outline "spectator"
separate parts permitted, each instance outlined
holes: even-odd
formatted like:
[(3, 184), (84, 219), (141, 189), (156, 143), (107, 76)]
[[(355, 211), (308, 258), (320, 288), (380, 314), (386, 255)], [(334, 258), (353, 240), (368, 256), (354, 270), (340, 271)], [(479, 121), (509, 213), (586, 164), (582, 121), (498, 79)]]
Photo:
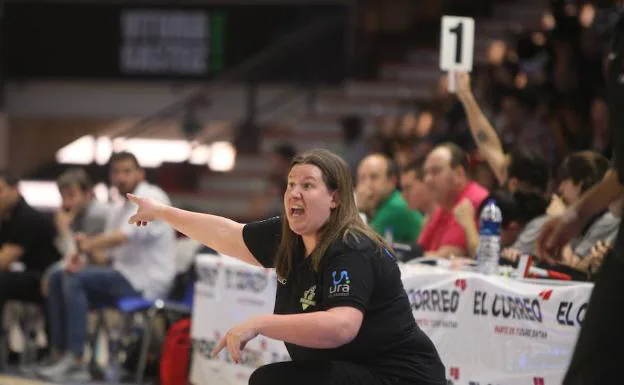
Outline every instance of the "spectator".
[(506, 168), (507, 178), (503, 186), (511, 192), (519, 191), (541, 195), (545, 195), (550, 183), (550, 175), (549, 166), (545, 158), (540, 154), (530, 149), (519, 149), (511, 152), (507, 157)]
[(559, 181), (558, 192), (565, 206), (568, 206), (576, 202), (583, 193), (602, 180), (608, 168), (609, 164), (608, 160), (601, 155), (590, 151), (581, 151), (568, 156), (563, 162), (560, 167), (558, 177)]
[(472, 166), (473, 172), (473, 180), (478, 183), (489, 191), (497, 190), (498, 186), (498, 182), (495, 176), (491, 170), (487, 162), (481, 160), (477, 158), (473, 162)]
[(378, 121), (378, 128), (371, 142), (372, 147), (370, 151), (374, 152), (381, 153), (391, 158), (393, 157), (393, 149), (397, 136), (399, 121), (398, 115), (387, 115)]
[(78, 250), (87, 254), (104, 250), (112, 263), (111, 267), (84, 266), (77, 253), (66, 259), (65, 271), (55, 271), (50, 278), (48, 301), (50, 312), (50, 344), (61, 358), (51, 366), (38, 370), (41, 377), (55, 382), (74, 381), (86, 381), (91, 377), (83, 359), (87, 315), (90, 305), (113, 305), (119, 298), (129, 296), (141, 296), (152, 299), (166, 295), (175, 274), (174, 256), (175, 236), (173, 229), (164, 222), (156, 222), (145, 229), (129, 224), (128, 219), (136, 207), (124, 197), (129, 193), (139, 194), (167, 204), (170, 200), (161, 189), (144, 181), (145, 174), (133, 154), (122, 152), (113, 155), (110, 161), (110, 180), (124, 199), (111, 210), (104, 233), (89, 237), (85, 236), (78, 238)]
[(513, 193), (521, 208), (518, 224), (522, 225), (522, 229), (512, 244), (503, 250), (504, 254), (515, 260), (521, 254), (537, 255), (535, 242), (542, 226), (548, 218), (546, 211), (547, 207), (546, 193), (549, 182), (549, 174), (547, 162), (539, 155), (529, 150), (517, 150), (510, 154), (507, 170), (509, 177), (505, 186), (508, 191)]
[[(608, 166), (608, 161), (603, 157), (588, 151), (584, 151), (568, 156), (564, 161), (560, 167), (558, 178), (560, 182), (558, 187), (559, 195), (553, 195), (551, 202), (547, 209), (547, 213), (536, 217), (527, 224), (515, 243), (509, 249), (505, 251), (505, 256), (512, 260), (516, 260), (519, 255), (524, 253), (536, 256), (537, 251), (535, 242), (542, 226), (545, 223), (549, 216), (556, 215), (564, 211), (567, 206), (577, 201), (581, 194), (588, 189), (601, 180), (605, 173)], [(536, 204), (540, 204), (535, 196)], [(526, 166), (525, 170), (530, 170)]]
[[(63, 256), (76, 252), (75, 235), (84, 234), (90, 236), (104, 232), (109, 209), (108, 205), (95, 199), (92, 182), (86, 172), (82, 169), (69, 169), (57, 178), (57, 184), (62, 200), (61, 209), (55, 214), (55, 222), (58, 234), (56, 242), (57, 247)], [(92, 255), (89, 262), (100, 264), (104, 262), (101, 256)]]
[(271, 166), (270, 177), (273, 184), (278, 190), (281, 199), (286, 189), (286, 182), (285, 182), (291, 162), (296, 154), (296, 150), (293, 145), (287, 143), (283, 143), (276, 146), (273, 150), (270, 158), (271, 160)]
[[(57, 211), (54, 222), (56, 226), (57, 234), (55, 241), (56, 246), (62, 256), (68, 257), (77, 252), (75, 238), (78, 234), (94, 235), (104, 231), (108, 213), (108, 205), (96, 200), (93, 193), (91, 180), (83, 169), (69, 169), (57, 178), (57, 185), (62, 199), (61, 208)], [(63, 269), (64, 259), (51, 265), (43, 275), (41, 282), (41, 292), (43, 297), (47, 296), (50, 275), (55, 271)], [(90, 263), (97, 264), (104, 264), (108, 262), (103, 252), (87, 256)], [(48, 358), (40, 364), (44, 366), (60, 358), (57, 351), (52, 350)]]
[[(476, 213), (480, 213), (484, 205), (490, 198), (494, 199), (501, 211), (502, 216), (501, 233), (501, 246), (503, 250), (503, 255), (508, 255), (510, 260), (515, 261), (520, 254), (530, 253), (524, 248), (513, 248), (517, 243), (519, 238), (524, 233), (526, 226), (537, 217), (543, 216), (546, 208), (547, 202), (542, 196), (518, 191), (514, 193), (502, 189), (494, 192), (486, 199), (482, 203), (476, 211)], [(478, 241), (478, 231), (474, 219), (476, 215), (475, 211), (469, 201), (465, 200), (459, 205), (455, 207), (454, 214), (456, 219), (464, 229), (466, 234), (469, 253), (469, 256), (473, 257), (477, 256)]]
[(537, 192), (545, 193), (549, 178), (549, 168), (548, 163), (541, 153), (527, 150), (531, 146), (514, 150), (509, 155), (505, 154), (500, 138), (479, 107), (470, 88), (470, 76), (464, 73), (457, 76), (457, 95), (464, 107), (468, 119), (470, 130), (481, 154), (489, 164), (500, 185), (504, 186), (512, 192), (518, 189)]
[(386, 237), (388, 242), (413, 243), (418, 237), (422, 226), (423, 218), (420, 213), (410, 210), (397, 187), (397, 170), (391, 159), (381, 154), (372, 154), (362, 160), (358, 168), (356, 193), (358, 208), (368, 216), (370, 226), (380, 235)]
[(410, 209), (418, 211), (424, 216), (425, 222), (432, 215), (436, 207), (434, 198), (424, 182), (423, 161), (421, 160), (416, 160), (407, 165), (402, 171), (400, 178), (402, 194)]
[(517, 191), (514, 193), (519, 205), (519, 213), (518, 222), (523, 228), (510, 246), (503, 250), (503, 255), (508, 256), (510, 260), (515, 261), (520, 255), (525, 254), (534, 256), (537, 254), (536, 243), (537, 238), (542, 227), (548, 218), (546, 211), (548, 202), (543, 195), (529, 192)]
[(251, 211), (251, 216), (257, 218), (263, 218), (281, 215), (283, 212), (283, 197), (286, 190), (286, 181), (290, 163), (296, 154), (296, 149), (291, 144), (283, 143), (275, 146), (270, 155), (270, 159), (269, 184), (267, 189), (253, 199)]
[[(54, 244), (56, 231), (52, 220), (32, 208), (20, 195), (18, 188), (19, 179), (6, 171), (0, 171), (0, 317), (7, 301), (14, 300), (41, 303), (41, 278), (44, 271), (52, 264), (60, 259), (60, 255)], [(5, 344), (4, 335), (4, 326), (0, 324), (0, 343)], [(22, 269), (13, 269), (18, 262), (24, 265)]]
[[(601, 155), (590, 151), (581, 151), (568, 156), (561, 165), (558, 172), (558, 196), (554, 196), (548, 210), (550, 216), (560, 215), (570, 206), (576, 203), (584, 193), (601, 181), (607, 172), (609, 165), (608, 160)], [(608, 210), (603, 210), (588, 220), (586, 226), (581, 232), (580, 236), (574, 239), (562, 249), (561, 257), (563, 264), (573, 267), (579, 264), (581, 260), (591, 252), (591, 248), (600, 240), (607, 240), (617, 230), (620, 222), (619, 214), (615, 215)]]
[(611, 158), (611, 144), (609, 138), (611, 134), (608, 127), (609, 123), (608, 121), (609, 117), (607, 102), (602, 98), (598, 97), (592, 102), (590, 114), (590, 123), (592, 131), (592, 140), (590, 149), (608, 158)]
[(609, 209), (592, 222), (582, 231), (581, 236), (574, 239), (562, 249), (562, 263), (566, 265), (581, 271), (587, 272), (592, 262), (591, 257), (592, 249), (601, 243), (607, 246), (612, 245), (618, 233), (621, 218), (622, 202), (622, 198), (609, 205)]
[(569, 151), (578, 151), (587, 148), (591, 141), (591, 135), (588, 129), (587, 115), (583, 110), (583, 105), (578, 96), (570, 96), (565, 98), (559, 98), (554, 112), (557, 117), (556, 126), (560, 132), (559, 136), (565, 142), (563, 147)]
[(467, 256), (469, 251), (464, 230), (454, 217), (453, 209), (465, 199), (469, 201), (473, 209), (477, 208), (487, 196), (488, 192), (481, 186), (469, 179), (468, 166), (468, 158), (465, 152), (455, 144), (447, 143), (437, 147), (427, 156), (424, 166), (425, 182), (436, 200), (437, 207), (421, 233), (418, 242), (427, 254), (445, 258), (453, 256)]
[(343, 143), (344, 147), (342, 156), (347, 163), (352, 174), (353, 180), (355, 180), (357, 167), (360, 161), (370, 152), (364, 136), (364, 122), (359, 116), (347, 116), (341, 120), (341, 124)]

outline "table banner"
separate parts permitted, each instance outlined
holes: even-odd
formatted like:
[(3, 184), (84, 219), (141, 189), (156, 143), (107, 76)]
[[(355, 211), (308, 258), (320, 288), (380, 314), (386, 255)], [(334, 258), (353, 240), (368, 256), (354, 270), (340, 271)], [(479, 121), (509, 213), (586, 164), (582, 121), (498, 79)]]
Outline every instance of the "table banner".
[[(418, 265), (402, 265), (402, 278), (415, 317), (420, 327), (434, 342), (446, 367), (448, 383), (455, 385), (547, 385), (560, 384), (570, 359), (578, 333), (586, 312), (592, 285), (587, 283), (562, 284), (550, 281), (538, 282), (524, 282), (501, 277), (485, 276), (470, 272), (454, 272)], [(194, 346), (191, 376), (191, 382), (196, 385), (245, 384), (255, 368), (268, 363), (290, 360), (283, 343), (262, 336), (250, 341), (243, 352), (243, 364), (233, 364), (224, 350), (215, 360), (210, 358), (210, 351), (229, 328), (253, 316), (272, 312), (277, 281), (274, 271), (248, 265), (228, 257), (203, 255), (197, 261), (198, 282), (196, 288), (192, 328)]]

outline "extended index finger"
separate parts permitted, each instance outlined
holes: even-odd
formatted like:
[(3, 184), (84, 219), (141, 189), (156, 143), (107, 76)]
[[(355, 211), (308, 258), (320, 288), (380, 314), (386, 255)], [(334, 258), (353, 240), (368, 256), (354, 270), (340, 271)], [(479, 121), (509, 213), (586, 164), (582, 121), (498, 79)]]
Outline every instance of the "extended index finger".
[(240, 346), (241, 345), (240, 340), (237, 336), (233, 335), (230, 335), (227, 342), (227, 348), (229, 352), (230, 356), (235, 363), (240, 363), (241, 359), (241, 355)]
[(141, 198), (138, 196), (131, 193), (127, 193), (126, 196), (128, 199), (129, 200), (134, 203), (139, 204), (141, 203)]
[(211, 353), (211, 357), (214, 357), (221, 352), (226, 345), (226, 338), (224, 335), (224, 337), (220, 339), (219, 343), (215, 346)]

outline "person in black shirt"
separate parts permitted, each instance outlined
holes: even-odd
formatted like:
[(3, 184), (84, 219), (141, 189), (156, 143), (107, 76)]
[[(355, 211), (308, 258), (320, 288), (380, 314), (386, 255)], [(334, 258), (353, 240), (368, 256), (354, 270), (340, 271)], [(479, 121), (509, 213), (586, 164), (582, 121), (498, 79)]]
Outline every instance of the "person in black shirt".
[[(586, 385), (621, 384), (621, 366), (624, 361), (624, 294), (624, 226), (621, 225), (613, 251), (606, 256), (592, 292), (589, 304), (570, 364), (563, 385)], [(561, 248), (582, 231), (587, 221), (606, 208), (612, 202), (618, 199), (624, 191), (624, 110), (621, 105), (624, 101), (624, 19), (620, 10), (619, 22), (615, 25), (613, 49), (608, 56), (609, 63), (608, 76), (608, 98), (610, 113), (610, 127), (615, 158), (614, 166), (608, 171), (603, 180), (587, 192), (563, 214), (552, 219), (543, 226), (538, 242), (538, 246), (544, 259), (553, 264), (561, 255)]]
[(432, 342), (417, 326), (400, 276), (400, 271), (393, 254), (383, 240), (364, 224), (357, 211), (349, 169), (342, 159), (326, 150), (312, 150), (296, 157), (290, 166), (283, 216), (243, 225), (222, 217), (188, 212), (135, 196), (128, 197), (139, 205), (137, 213), (128, 220), (140, 226), (152, 220), (165, 220), (181, 232), (224, 254), (234, 256), (248, 263), (276, 269), (278, 282), (274, 314), (255, 317), (230, 329), (214, 350), (213, 355), (226, 348), (235, 362), (241, 362), (241, 350), (247, 342), (260, 334), (270, 338), (284, 341), (293, 361), (270, 364), (257, 369), (248, 382), (253, 385), (305, 384), (424, 385), (445, 384), (445, 369)]
[[(20, 195), (17, 188), (19, 180), (7, 172), (0, 170), (0, 316), (6, 301), (15, 300), (42, 303), (41, 288), (41, 278), (44, 271), (61, 257), (54, 244), (56, 230), (53, 221), (31, 207)], [(14, 262), (21, 262), (24, 266), (23, 271), (11, 271), (11, 267)], [(0, 325), (0, 343), (5, 343), (2, 338), (4, 334), (2, 325)]]

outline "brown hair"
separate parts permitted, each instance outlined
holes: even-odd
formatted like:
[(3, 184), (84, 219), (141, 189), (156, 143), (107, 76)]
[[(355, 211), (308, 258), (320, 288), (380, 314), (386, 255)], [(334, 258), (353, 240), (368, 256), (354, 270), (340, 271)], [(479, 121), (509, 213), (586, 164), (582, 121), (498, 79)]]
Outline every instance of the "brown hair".
[(600, 182), (608, 170), (609, 166), (609, 162), (603, 155), (590, 151), (580, 151), (571, 154), (565, 158), (559, 168), (558, 177), (559, 183), (567, 179), (571, 179), (574, 184), (580, 184), (582, 193), (586, 191), (599, 182)]
[[(303, 153), (295, 157), (291, 164), (290, 169), (297, 165), (307, 164), (316, 166), (321, 170), (324, 182), (329, 191), (337, 193), (337, 207), (331, 210), (329, 218), (319, 231), (317, 244), (311, 255), (313, 269), (318, 272), (322, 258), (331, 244), (341, 237), (344, 241), (348, 236), (356, 240), (361, 236), (371, 239), (380, 249), (385, 248), (392, 250), (383, 239), (363, 222), (360, 216), (355, 202), (353, 186), (348, 166), (343, 159), (329, 151), (322, 149), (315, 149)], [(290, 229), (285, 213), (283, 216), (281, 241), (277, 252), (276, 263), (276, 272), (279, 277), (286, 278), (292, 270), (294, 254), (302, 238)]]
[(141, 166), (136, 156), (132, 153), (126, 151), (122, 151), (122, 152), (113, 153), (109, 160), (109, 167), (113, 165), (114, 163), (122, 161), (131, 161), (137, 169), (141, 169)]
[(454, 143), (450, 142), (444, 142), (437, 147), (441, 148), (445, 148), (449, 150), (451, 156), (450, 163), (451, 168), (455, 169), (456, 167), (461, 166), (464, 170), (467, 176), (469, 172), (469, 160), (468, 156), (464, 150), (460, 147)]
[(92, 182), (90, 178), (84, 169), (78, 168), (72, 168), (74, 169), (69, 169), (62, 173), (57, 179), (57, 185), (60, 190), (76, 185), (79, 187), (82, 192), (90, 192), (93, 186)]
[(402, 174), (406, 174), (410, 172), (415, 172), (416, 177), (419, 181), (423, 181), (424, 179), (424, 173), (423, 168), (425, 157), (419, 157), (409, 162), (401, 171)]

